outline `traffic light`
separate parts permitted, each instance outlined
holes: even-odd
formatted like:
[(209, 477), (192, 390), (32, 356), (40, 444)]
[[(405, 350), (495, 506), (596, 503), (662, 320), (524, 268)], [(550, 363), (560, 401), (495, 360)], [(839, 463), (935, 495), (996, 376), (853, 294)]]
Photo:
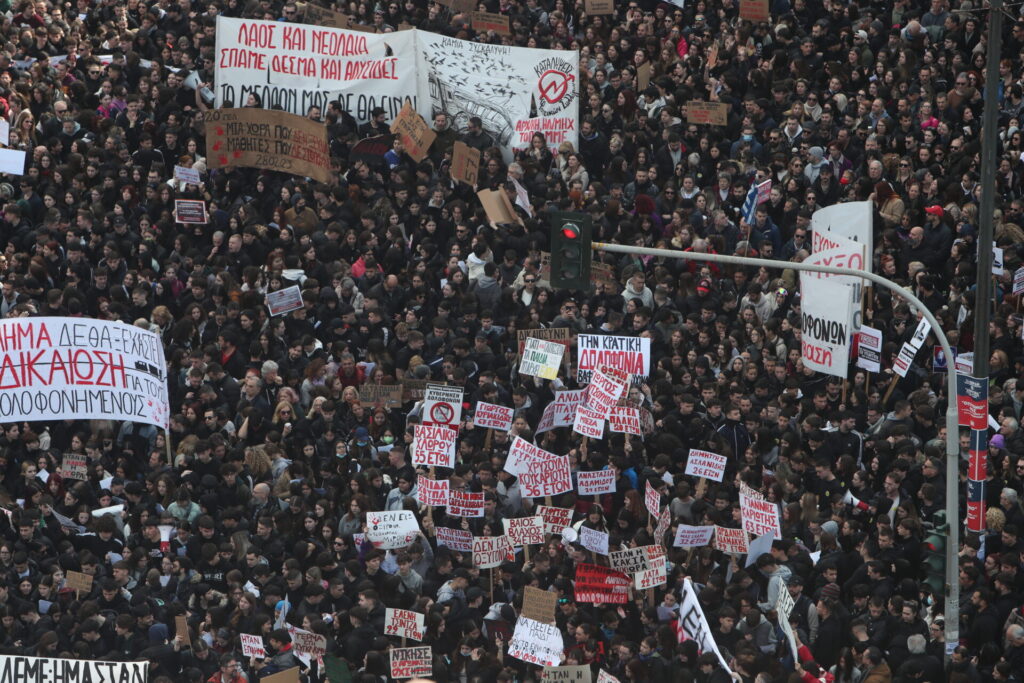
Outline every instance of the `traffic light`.
[(923, 562), (926, 576), (923, 582), (929, 587), (936, 599), (945, 595), (946, 577), (946, 551), (949, 527), (946, 521), (944, 511), (933, 514), (934, 528), (925, 536), (923, 544), (924, 554)]
[(550, 281), (553, 288), (573, 290), (589, 290), (590, 286), (592, 224), (589, 214), (560, 212), (552, 215), (551, 252), (551, 274)]

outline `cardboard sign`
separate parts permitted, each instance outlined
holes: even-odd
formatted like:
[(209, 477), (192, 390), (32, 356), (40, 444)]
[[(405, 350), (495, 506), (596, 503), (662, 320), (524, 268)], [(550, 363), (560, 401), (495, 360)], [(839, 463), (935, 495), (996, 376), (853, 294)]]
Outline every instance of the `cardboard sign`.
[(262, 637), (258, 635), (239, 633), (243, 656), (248, 657), (256, 657), (262, 659), (266, 657)]
[(537, 513), (544, 519), (545, 531), (546, 534), (555, 534), (560, 535), (564, 529), (571, 526), (573, 515), (573, 509), (569, 508), (562, 508), (542, 505), (537, 507)]
[(724, 553), (736, 555), (745, 554), (748, 552), (748, 541), (747, 532), (742, 529), (738, 529), (716, 526), (714, 533), (714, 547)]
[(603, 283), (615, 283), (615, 276), (614, 267), (610, 264), (601, 263), (596, 261), (592, 261), (591, 266), (591, 272), (590, 276), (591, 284), (595, 285)]
[(585, 389), (577, 390), (565, 390), (555, 392), (555, 401), (548, 404), (545, 408), (535, 434), (539, 435), (554, 428), (574, 425), (576, 411), (585, 403)]
[(606, 567), (585, 563), (579, 563), (576, 568), (575, 577), (575, 598), (577, 602), (595, 603), (626, 604), (628, 600), (628, 591), (632, 582), (627, 575)]
[(659, 544), (665, 544), (665, 537), (670, 525), (672, 517), (670, 506), (666, 505), (662, 510), (657, 519), (657, 524), (654, 533), (654, 537)]
[(453, 181), (465, 183), (471, 187), (476, 187), (478, 179), (481, 153), (478, 149), (471, 147), (456, 139), (454, 143), (451, 169), (450, 174)]
[(296, 666), (260, 679), (261, 683), (299, 683), (300, 677), (299, 667)]
[(438, 4), (440, 4), (450, 8), (453, 13), (465, 13), (473, 11), (477, 4), (472, 0), (437, 0)]
[(602, 555), (608, 555), (609, 551), (609, 534), (583, 525), (579, 530), (579, 543), (585, 548), (595, 553)]
[(747, 19), (756, 23), (770, 21), (769, 0), (740, 0), (740, 6), (739, 13), (741, 19)]
[(774, 503), (763, 498), (753, 496), (741, 489), (740, 496), (741, 511), (744, 530), (756, 536), (760, 536), (766, 533), (772, 533), (774, 538), (781, 538), (781, 529), (778, 506)]
[(429, 425), (448, 425), (458, 429), (461, 419), (463, 392), (461, 387), (436, 384), (428, 384), (424, 393), (423, 418), (423, 423)]
[(610, 553), (609, 560), (611, 568), (628, 575), (635, 574), (653, 568), (660, 562), (664, 565), (664, 553), (660, 546), (654, 545), (636, 547)]
[(645, 484), (645, 499), (644, 497), (645, 506), (652, 517), (658, 517), (660, 510), (661, 498), (660, 494), (651, 484), (649, 480)]
[(615, 472), (610, 469), (586, 472), (582, 471), (577, 473), (577, 490), (579, 495), (584, 496), (590, 496), (607, 494), (611, 494), (615, 492), (616, 485), (615, 480)]
[(521, 614), (526, 618), (546, 624), (555, 624), (555, 611), (558, 597), (556, 592), (544, 590), (531, 586), (525, 586), (523, 606)]
[(639, 90), (642, 92), (648, 88), (653, 72), (653, 65), (649, 62), (645, 62), (637, 68), (637, 78)]
[(184, 644), (189, 645), (191, 644), (191, 638), (186, 615), (175, 616), (175, 636), (181, 639)]
[(577, 666), (567, 666), (545, 667), (542, 672), (540, 680), (544, 683), (592, 683), (592, 678), (591, 667), (588, 665), (581, 665)]
[(477, 196), (485, 210), (488, 220), (498, 225), (507, 224), (522, 224), (522, 220), (513, 208), (508, 196), (503, 190), (493, 191), (489, 189), (482, 189), (477, 192)]
[(519, 373), (551, 380), (556, 378), (561, 365), (565, 347), (561, 344), (531, 337), (526, 340), (524, 352), (520, 360)]
[(638, 386), (646, 382), (650, 373), (651, 347), (650, 338), (601, 335), (579, 335), (577, 339), (578, 357), (577, 383), (581, 385), (589, 384), (594, 371), (600, 369), (604, 371), (605, 367), (616, 369), (626, 374), (631, 384)]
[(301, 295), (301, 291), (298, 284), (290, 287), (266, 294), (266, 304), (272, 317), (285, 314), (303, 307), (304, 303)]
[(68, 453), (63, 456), (61, 468), (62, 478), (83, 481), (88, 479), (87, 456), (72, 453)]
[(618, 403), (625, 393), (627, 385), (625, 373), (620, 372), (607, 368), (602, 368), (593, 371), (587, 388), (586, 403), (589, 408), (600, 415), (604, 419), (608, 418), (612, 410)]
[[(585, 0), (585, 10), (587, 14), (592, 16), (601, 15), (610, 15), (614, 13), (614, 4), (613, 0)], [(588, 681), (589, 679), (589, 669), (588, 671)]]
[(509, 645), (508, 655), (532, 664), (543, 666), (556, 666), (561, 662), (563, 651), (563, 644), (562, 633), (556, 625), (536, 621), (521, 615), (517, 621), (513, 635)]
[(449, 499), (449, 482), (447, 479), (439, 480), (434, 480), (419, 473), (416, 491), (416, 498), (422, 505), (434, 507), (443, 507), (448, 505)]
[(432, 425), (414, 425), (414, 437), (412, 446), (412, 464), (421, 465), (431, 467), (437, 466), (454, 469), (456, 457), (456, 446), (458, 439), (458, 431), (443, 424), (436, 424)]
[(685, 474), (718, 482), (723, 480), (727, 462), (726, 456), (706, 451), (691, 448), (688, 456)]
[(551, 342), (559, 343), (565, 347), (566, 352), (563, 356), (563, 361), (568, 362), (569, 358), (568, 351), (571, 345), (571, 334), (569, 328), (563, 327), (555, 328), (531, 329), (521, 329), (517, 330), (517, 353), (520, 359), (524, 354), (526, 341), (530, 338), (536, 338)]
[(375, 511), (367, 514), (367, 526), (366, 537), (372, 544), (374, 548), (385, 550), (405, 548), (416, 539), (420, 531), (419, 526), (412, 511), (401, 510), (399, 511)]
[(92, 575), (82, 573), (76, 571), (68, 570), (65, 574), (65, 586), (81, 594), (87, 594), (91, 592), (94, 578)]
[(500, 35), (511, 35), (509, 27), (509, 16), (495, 13), (475, 11), (472, 14), (471, 22), (474, 30), (480, 33), (492, 31)]
[(639, 409), (631, 406), (616, 406), (612, 408), (608, 418), (610, 431), (614, 433), (625, 433), (642, 436), (643, 432), (641, 424), (641, 417)]
[(392, 648), (390, 651), (391, 677), (395, 679), (424, 678), (431, 678), (433, 674), (432, 663), (432, 651), (430, 645), (405, 648)]
[(207, 163), (209, 168), (243, 167), (258, 168), (309, 177), (327, 184), (332, 178), (326, 126), (302, 116), (268, 109), (246, 108), (210, 109), (205, 114), (207, 149)]
[(687, 103), (686, 108), (687, 122), (696, 124), (726, 126), (728, 123), (728, 117), (729, 107), (726, 103), (720, 102), (709, 102), (692, 100)]
[(403, 390), (402, 400), (405, 402), (410, 401), (419, 401), (424, 399), (427, 387), (434, 384), (448, 384), (445, 382), (434, 382), (430, 380), (424, 380), (403, 378), (399, 380)]
[(454, 517), (465, 517), (470, 518), (483, 517), (484, 513), (484, 492), (470, 492), (458, 490), (451, 490), (449, 496), (447, 514)]
[(506, 432), (511, 428), (514, 415), (514, 409), (512, 408), (484, 402), (479, 402), (476, 406), (473, 419), (473, 425), (480, 428), (493, 429)]
[(386, 409), (401, 407), (403, 388), (401, 384), (386, 385), (372, 384), (364, 384), (359, 387), (359, 398), (360, 404), (364, 407), (374, 408), (379, 407)]
[(390, 636), (396, 636), (402, 638), (407, 638), (418, 641), (423, 641), (425, 621), (425, 614), (403, 609), (397, 609), (386, 607), (385, 629), (384, 634)]
[(685, 548), (702, 547), (709, 545), (716, 527), (712, 525), (706, 526), (692, 526), (680, 524), (677, 528), (673, 546)]
[(436, 536), (438, 545), (443, 545), (453, 550), (464, 552), (472, 552), (473, 535), (471, 531), (444, 527), (436, 527)]
[(512, 541), (516, 545), (527, 545), (540, 544), (544, 542), (544, 521), (542, 517), (538, 516), (533, 516), (522, 518), (508, 518), (504, 520), (506, 534)]
[(858, 341), (856, 366), (871, 372), (879, 373), (881, 369), (882, 332), (878, 330), (865, 325), (861, 325), (857, 334)]
[(174, 167), (173, 175), (174, 179), (190, 184), (199, 186), (202, 182), (200, 173), (197, 169), (176, 165)]
[(405, 153), (418, 163), (424, 159), (437, 136), (424, 119), (414, 110), (411, 101), (407, 100), (399, 114), (394, 120), (390, 127), (391, 132), (399, 136), (402, 141)]
[(573, 431), (586, 437), (599, 440), (604, 438), (604, 431), (605, 421), (601, 415), (587, 407), (581, 406), (577, 411), (575, 420), (573, 426)]
[(512, 541), (505, 535), (493, 537), (478, 537), (474, 536), (472, 548), (473, 566), (482, 569), (489, 569), (499, 566), (511, 554), (515, 555)]
[(304, 8), (303, 23), (315, 26), (333, 28), (350, 29), (350, 21), (348, 16), (342, 13), (317, 5), (312, 2), (306, 2)]

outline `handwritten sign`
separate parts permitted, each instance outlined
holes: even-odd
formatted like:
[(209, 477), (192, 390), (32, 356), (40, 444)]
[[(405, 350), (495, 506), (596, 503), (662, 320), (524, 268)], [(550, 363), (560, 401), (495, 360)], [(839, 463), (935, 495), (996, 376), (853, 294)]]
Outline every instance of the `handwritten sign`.
[(185, 183), (197, 186), (201, 184), (201, 176), (198, 170), (180, 165), (175, 165), (173, 173), (175, 179)]
[(438, 545), (443, 545), (453, 550), (464, 552), (472, 552), (472, 548), (473, 536), (471, 531), (444, 527), (436, 527), (436, 536)]
[(685, 474), (719, 482), (723, 480), (727, 462), (726, 456), (702, 450), (691, 448), (688, 456)]
[(524, 593), (522, 616), (542, 623), (555, 624), (555, 611), (558, 596), (555, 592), (544, 590), (531, 586), (525, 586)]
[(390, 608), (386, 609), (385, 628), (385, 635), (407, 638), (418, 641), (423, 641), (425, 618), (424, 614), (408, 610)]
[(80, 594), (87, 594), (91, 592), (94, 578), (92, 575), (82, 573), (76, 571), (68, 570), (65, 574), (66, 586)]
[(603, 470), (586, 472), (582, 471), (577, 473), (577, 488), (579, 495), (598, 495), (615, 493), (615, 472), (610, 469)]
[(575, 597), (577, 602), (593, 603), (626, 604), (628, 600), (628, 594), (629, 588), (632, 583), (628, 576), (618, 571), (602, 566), (584, 563), (579, 563), (576, 568), (575, 577)]
[(487, 216), (488, 220), (498, 225), (507, 224), (522, 224), (522, 220), (513, 208), (511, 203), (504, 190), (494, 191), (485, 188), (478, 191), (477, 196), (483, 207)]
[(470, 492), (458, 490), (451, 490), (448, 503), (447, 514), (453, 517), (465, 517), (470, 518), (483, 517), (484, 513), (483, 509), (484, 505), (484, 493), (480, 492)]
[(266, 304), (272, 317), (285, 314), (303, 307), (303, 302), (299, 285), (295, 285), (290, 287), (272, 292), (266, 293)]
[(303, 17), (303, 23), (315, 26), (334, 28), (349, 29), (351, 23), (348, 16), (342, 13), (317, 5), (312, 2), (306, 2)]
[(625, 550), (612, 552), (609, 557), (611, 568), (624, 574), (635, 574), (655, 567), (659, 561), (663, 563), (664, 553), (660, 546), (653, 545), (630, 548)]
[(494, 537), (474, 537), (472, 549), (473, 562), (474, 566), (480, 569), (489, 569), (499, 566), (513, 551), (512, 541), (505, 535)]
[(584, 4), (586, 13), (591, 16), (602, 15), (610, 15), (614, 13), (614, 0), (585, 0)]
[(715, 526), (714, 541), (714, 547), (724, 553), (736, 555), (745, 554), (748, 552), (748, 541), (747, 532), (742, 529), (738, 529)]
[(418, 163), (424, 159), (437, 136), (423, 118), (414, 110), (411, 101), (407, 100), (400, 112), (391, 125), (391, 132), (399, 136), (402, 142), (405, 151), (412, 159)]
[(473, 419), (473, 423), (475, 427), (490, 429), (494, 429), (507, 432), (511, 428), (514, 415), (514, 408), (502, 406), (485, 402), (478, 402), (476, 406)]
[(609, 426), (609, 430), (614, 433), (626, 433), (641, 436), (643, 433), (641, 422), (641, 415), (639, 409), (631, 406), (614, 406), (611, 411), (608, 418)]
[(579, 665), (577, 666), (568, 666), (546, 667), (542, 671), (540, 680), (544, 683), (592, 683), (593, 680), (590, 665)]
[(781, 538), (781, 528), (778, 507), (775, 503), (762, 498), (751, 495), (741, 489), (740, 496), (741, 513), (743, 521), (743, 529), (755, 536), (760, 536), (766, 533), (772, 533), (775, 538)]
[(455, 466), (456, 446), (458, 438), (458, 431), (442, 424), (434, 425), (415, 425), (412, 453), (412, 461), (413, 465), (437, 466), (451, 468)]
[(407, 648), (391, 648), (390, 653), (391, 677), (395, 679), (424, 678), (431, 678), (433, 674), (432, 663), (432, 652), (430, 646), (418, 646)]
[(573, 431), (586, 437), (599, 440), (604, 438), (605, 419), (599, 413), (585, 406), (581, 406), (577, 411), (573, 426)]
[(515, 545), (527, 545), (540, 544), (544, 542), (544, 521), (542, 517), (538, 516), (532, 516), (523, 518), (508, 518), (504, 520), (507, 535)]
[(359, 396), (360, 404), (366, 407), (379, 407), (387, 409), (400, 407), (402, 403), (403, 388), (401, 384), (386, 385), (374, 384), (364, 384), (359, 387)]
[(599, 414), (604, 419), (608, 418), (612, 410), (618, 403), (625, 392), (627, 384), (625, 372), (619, 371), (607, 368), (601, 368), (594, 371), (591, 376), (590, 383), (587, 388), (586, 401), (588, 408)]
[(283, 172), (299, 176), (306, 176), (325, 183), (331, 181), (330, 156), (326, 127), (305, 117), (274, 110), (250, 108), (212, 109), (205, 113), (207, 149), (207, 163), (210, 168), (246, 167)]
[(652, 517), (657, 518), (660, 510), (660, 505), (661, 499), (660, 494), (651, 484), (649, 479), (645, 486), (645, 506)]
[(68, 453), (63, 456), (61, 468), (62, 476), (66, 479), (71, 479), (80, 481), (84, 481), (88, 479), (87, 459), (85, 455), (81, 455), (72, 453)]
[(579, 530), (579, 543), (585, 548), (595, 553), (603, 555), (608, 555), (609, 549), (609, 535), (605, 532), (590, 528), (582, 525)]
[(248, 657), (256, 657), (262, 659), (266, 657), (262, 637), (258, 635), (239, 633), (243, 656)]
[(467, 145), (461, 141), (456, 140), (454, 144), (451, 171), (451, 176), (454, 181), (462, 182), (472, 187), (476, 186), (478, 179), (480, 160), (480, 151)]
[(471, 17), (471, 22), (474, 30), (481, 33), (489, 31), (493, 31), (500, 35), (511, 35), (509, 28), (509, 16), (496, 13), (473, 11)]
[(753, 22), (766, 22), (770, 20), (769, 0), (740, 0), (739, 14), (741, 19), (747, 19)]
[(385, 550), (404, 548), (413, 542), (419, 534), (420, 529), (413, 512), (408, 510), (398, 511), (374, 511), (367, 514), (367, 539), (372, 543), (374, 548)]
[(565, 347), (561, 344), (531, 337), (526, 340), (524, 352), (520, 360), (519, 373), (551, 380), (557, 377)]
[(695, 100), (690, 100), (686, 106), (687, 122), (697, 124), (705, 124), (723, 126), (727, 125), (728, 121), (728, 104), (721, 102), (707, 102)]
[(543, 666), (555, 666), (561, 662), (563, 651), (563, 643), (561, 631), (556, 625), (548, 624), (530, 619), (524, 616), (520, 616), (517, 621), (513, 636), (510, 642), (508, 654), (513, 657), (532, 664)]
[(676, 547), (690, 548), (695, 547), (701, 547), (709, 545), (715, 530), (715, 526), (711, 525), (705, 526), (692, 526), (680, 524), (677, 528), (673, 544)]
[(573, 509), (569, 508), (562, 508), (550, 506), (537, 506), (537, 513), (544, 519), (545, 531), (546, 534), (556, 534), (560, 535), (563, 530), (571, 525), (573, 516)]
[(447, 506), (449, 501), (449, 482), (447, 479), (435, 480), (420, 474), (418, 478), (416, 493), (416, 498), (422, 505), (436, 507), (440, 507)]

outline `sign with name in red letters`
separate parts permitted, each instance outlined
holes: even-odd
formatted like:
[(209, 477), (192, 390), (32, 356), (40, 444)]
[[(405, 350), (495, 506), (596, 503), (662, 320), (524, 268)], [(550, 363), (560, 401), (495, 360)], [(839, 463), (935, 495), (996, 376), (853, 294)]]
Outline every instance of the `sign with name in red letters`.
[(385, 635), (422, 641), (424, 632), (425, 616), (424, 614), (402, 609), (386, 608)]
[(691, 448), (688, 456), (685, 474), (718, 482), (723, 480), (727, 462), (726, 456), (702, 450)]
[(515, 545), (527, 545), (540, 544), (544, 542), (544, 521), (542, 517), (538, 516), (521, 518), (510, 518), (504, 520), (507, 535)]
[(484, 402), (479, 402), (474, 413), (473, 424), (476, 427), (490, 429), (495, 429), (501, 431), (508, 431), (511, 427), (513, 420), (514, 412), (513, 408), (498, 405)]
[(412, 460), (414, 465), (436, 466), (450, 468), (455, 468), (456, 445), (458, 437), (458, 431), (442, 424), (438, 425), (414, 425), (414, 432)]
[(556, 456), (555, 458), (530, 465), (530, 469), (520, 473), (519, 480), (520, 488), (524, 497), (535, 498), (559, 495), (572, 489), (571, 471), (568, 457)]
[(457, 490), (451, 490), (449, 496), (447, 514), (454, 517), (483, 517), (484, 513), (484, 492), (469, 492)]
[(495, 537), (474, 537), (472, 546), (473, 566), (482, 569), (490, 569), (498, 566), (512, 555), (514, 558), (514, 551), (512, 543), (508, 536), (503, 535)]
[(657, 518), (659, 514), (661, 498), (659, 493), (651, 484), (649, 480), (646, 482), (645, 493), (645, 505), (651, 516)]
[(598, 495), (614, 493), (616, 488), (615, 479), (615, 472), (610, 469), (586, 472), (581, 471), (577, 473), (578, 495)]
[(753, 496), (741, 490), (740, 498), (741, 512), (744, 530), (756, 536), (761, 536), (767, 533), (772, 533), (774, 538), (781, 538), (781, 531), (778, 506), (774, 503), (765, 499)]
[(539, 447), (520, 437), (516, 436), (509, 450), (503, 469), (511, 474), (518, 476), (521, 470), (528, 469), (532, 464), (559, 457), (554, 454), (544, 450)]
[(599, 440), (604, 438), (604, 418), (601, 414), (586, 407), (581, 406), (577, 411), (576, 417), (573, 426), (573, 431), (585, 437)]
[(471, 531), (444, 527), (436, 527), (436, 536), (438, 545), (443, 545), (453, 550), (461, 552), (472, 552), (473, 537)]
[(539, 435), (552, 429), (574, 425), (576, 410), (585, 403), (586, 389), (557, 391), (555, 400), (546, 406), (536, 429), (536, 434)]
[(241, 643), (243, 656), (252, 657), (265, 658), (266, 654), (264, 649), (263, 640), (260, 635), (240, 633), (239, 635)]
[(620, 370), (604, 367), (593, 372), (590, 384), (587, 388), (586, 403), (589, 408), (600, 415), (603, 419), (607, 419), (611, 411), (615, 407), (625, 391), (627, 379), (626, 374)]
[(746, 554), (748, 551), (748, 541), (747, 532), (742, 529), (738, 529), (715, 526), (714, 539), (714, 547), (724, 553), (735, 555)]
[(576, 568), (574, 590), (576, 602), (592, 603), (627, 604), (629, 588), (632, 582), (626, 574), (602, 566), (585, 563), (579, 563)]
[(556, 534), (560, 535), (564, 529), (571, 526), (573, 515), (573, 508), (562, 508), (550, 506), (537, 506), (537, 513), (544, 519), (545, 531), (546, 534)]
[(390, 651), (391, 677), (395, 679), (424, 678), (430, 678), (433, 674), (431, 646), (418, 646), (406, 648), (392, 648)]
[(608, 418), (610, 431), (614, 433), (624, 433), (642, 436), (643, 432), (641, 422), (640, 409), (629, 406), (616, 406), (612, 408)]
[(443, 480), (434, 480), (421, 474), (418, 477), (416, 497), (421, 504), (433, 507), (442, 507), (448, 505), (449, 497), (449, 482), (447, 479)]

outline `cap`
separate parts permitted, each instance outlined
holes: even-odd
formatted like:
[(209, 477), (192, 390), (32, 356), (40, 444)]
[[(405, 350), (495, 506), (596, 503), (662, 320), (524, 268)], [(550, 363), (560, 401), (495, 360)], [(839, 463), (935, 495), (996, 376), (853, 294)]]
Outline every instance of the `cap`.
[(369, 434), (368, 430), (364, 427), (359, 427), (354, 431), (353, 436), (354, 440), (360, 445), (366, 445), (369, 440)]
[(709, 293), (711, 289), (711, 282), (706, 279), (699, 281), (697, 288), (698, 293)]
[(787, 582), (789, 586), (804, 586), (804, 578), (797, 574), (792, 574), (789, 578)]
[(862, 30), (858, 30), (855, 34), (855, 37), (863, 40), (867, 40), (868, 39), (868, 35), (866, 31)]
[(483, 597), (484, 593), (479, 587), (474, 586), (470, 588), (466, 591), (466, 595), (467, 601), (472, 601), (477, 599)]
[(829, 583), (823, 587), (820, 594), (822, 599), (826, 599), (839, 600), (841, 593), (841, 589), (836, 583)]
[(943, 217), (944, 213), (943, 208), (939, 205), (933, 205), (925, 208), (925, 213), (939, 217)]

